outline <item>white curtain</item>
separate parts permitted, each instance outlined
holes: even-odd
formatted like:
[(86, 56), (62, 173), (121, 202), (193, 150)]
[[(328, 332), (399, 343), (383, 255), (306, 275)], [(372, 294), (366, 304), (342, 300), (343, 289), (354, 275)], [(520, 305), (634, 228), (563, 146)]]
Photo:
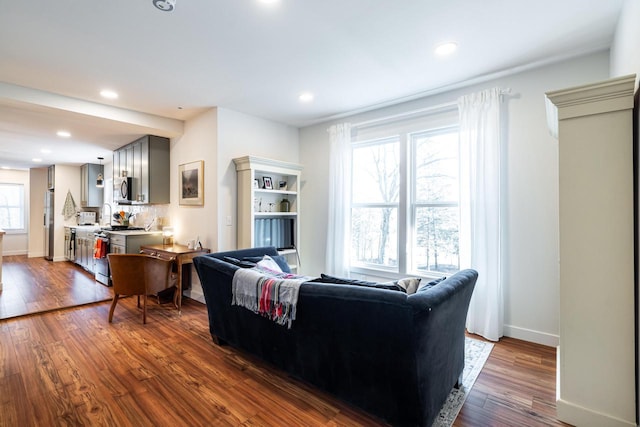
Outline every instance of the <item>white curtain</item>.
[(472, 268), (478, 271), (478, 277), (468, 313), (466, 326), (468, 331), (482, 336), (490, 340), (497, 341), (503, 334), (503, 296), (501, 266), (501, 128), (501, 89), (495, 88), (461, 97), (457, 100), (460, 116), (460, 212), (461, 216), (460, 237), (460, 259), (462, 268)]
[(331, 126), (328, 130), (330, 136), (329, 189), (327, 242), (326, 253), (326, 272), (340, 277), (348, 277), (349, 273), (350, 214), (351, 192), (351, 126), (348, 122)]

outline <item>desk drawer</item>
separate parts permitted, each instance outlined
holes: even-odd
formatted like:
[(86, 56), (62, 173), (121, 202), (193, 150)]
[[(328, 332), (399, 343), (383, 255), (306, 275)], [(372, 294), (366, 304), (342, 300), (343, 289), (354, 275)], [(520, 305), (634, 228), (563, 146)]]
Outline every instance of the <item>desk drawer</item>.
[(143, 248), (140, 253), (153, 256), (166, 260), (175, 260), (175, 255), (172, 255), (168, 253), (145, 248)]

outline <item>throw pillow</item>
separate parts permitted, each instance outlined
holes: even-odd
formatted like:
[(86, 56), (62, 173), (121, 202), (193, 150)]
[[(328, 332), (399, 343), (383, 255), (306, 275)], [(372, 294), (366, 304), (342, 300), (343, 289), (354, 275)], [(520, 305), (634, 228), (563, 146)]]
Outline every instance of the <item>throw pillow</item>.
[[(290, 273), (291, 271), (288, 264), (285, 256), (279, 255), (273, 255), (269, 257), (274, 260), (278, 265), (279, 266), (281, 271), (286, 273)], [(252, 262), (257, 263), (264, 259), (262, 258), (264, 257), (244, 257), (243, 260)]]
[(416, 292), (421, 281), (421, 278), (405, 278), (392, 282), (400, 287), (409, 295), (413, 294)]
[(266, 269), (274, 272), (281, 273), (283, 272), (279, 265), (278, 264), (273, 258), (268, 255), (264, 255), (264, 256), (257, 264), (257, 266), (263, 269)]

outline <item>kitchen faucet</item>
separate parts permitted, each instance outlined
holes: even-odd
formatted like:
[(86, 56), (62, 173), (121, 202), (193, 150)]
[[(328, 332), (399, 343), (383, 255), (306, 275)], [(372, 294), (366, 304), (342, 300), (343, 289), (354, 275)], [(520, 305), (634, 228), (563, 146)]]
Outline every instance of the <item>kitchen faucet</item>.
[[(105, 202), (103, 205), (102, 211), (103, 215), (102, 219), (104, 223), (104, 221), (106, 217), (107, 221), (105, 225), (110, 225), (111, 223), (111, 218), (113, 213), (112, 210), (112, 206), (108, 203)], [(107, 216), (104, 215), (104, 210), (105, 206), (109, 207), (109, 215)]]

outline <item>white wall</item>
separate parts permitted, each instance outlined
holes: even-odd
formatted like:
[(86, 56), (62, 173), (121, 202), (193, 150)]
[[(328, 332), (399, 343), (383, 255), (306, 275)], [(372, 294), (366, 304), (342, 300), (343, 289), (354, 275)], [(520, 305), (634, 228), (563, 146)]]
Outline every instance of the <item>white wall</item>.
[(28, 257), (42, 257), (45, 255), (44, 242), (44, 197), (47, 187), (48, 172), (47, 168), (33, 168), (29, 170), (29, 189), (30, 193), (29, 202), (28, 248)]
[[(218, 221), (217, 212), (217, 147), (218, 143), (217, 136), (218, 129), (217, 110), (214, 108), (206, 111), (195, 117), (185, 122), (184, 133), (181, 137), (171, 139), (170, 166), (170, 222), (174, 229), (174, 239), (176, 243), (186, 244), (187, 240), (194, 239), (199, 236), (204, 247), (210, 248), (214, 252), (217, 248), (217, 225)], [(204, 160), (204, 206), (180, 206), (178, 196), (179, 175), (178, 170), (179, 165), (200, 160)]]
[[(506, 209), (504, 245), (505, 257), (505, 335), (553, 346), (558, 344), (559, 279), (558, 260), (558, 144), (548, 133), (545, 116), (544, 93), (550, 90), (583, 84), (608, 78), (609, 64), (608, 51), (579, 58), (399, 105), (343, 119), (339, 122), (355, 122), (454, 101), (461, 95), (495, 86), (512, 89), (511, 95), (506, 97), (508, 137), (504, 147), (506, 178)], [(300, 163), (304, 165), (302, 195), (304, 202), (300, 214), (303, 219), (301, 248), (303, 273), (315, 276), (324, 270), (327, 224), (328, 135), (326, 129), (336, 121), (300, 129)]]
[[(17, 232), (8, 231), (4, 230), (7, 232), (4, 236), (2, 250), (4, 255), (22, 255), (27, 254), (28, 242), (28, 234), (26, 231), (21, 233)], [(0, 182), (5, 183), (20, 184), (24, 184), (25, 209), (29, 212), (30, 193), (29, 186), (29, 173), (25, 170), (0, 170)], [(25, 225), (28, 231), (29, 221), (29, 216), (25, 220)]]
[(232, 158), (250, 155), (295, 163), (299, 163), (299, 150), (298, 129), (293, 127), (227, 109), (218, 108), (218, 182), (219, 195), (218, 200), (218, 251), (237, 249), (236, 240), (237, 233), (236, 218), (237, 184), (235, 165)]
[[(171, 223), (175, 231), (175, 240), (182, 243), (199, 235), (204, 246), (214, 251), (230, 250), (236, 248), (236, 173), (232, 158), (250, 155), (271, 158), (293, 162), (298, 162), (298, 129), (289, 126), (223, 108), (214, 108), (186, 122), (184, 135), (171, 141)], [(179, 206), (178, 199), (178, 165), (204, 159), (205, 198), (203, 207)], [(231, 225), (227, 225), (230, 218)]]
[(611, 77), (616, 77), (636, 73), (636, 90), (638, 87), (638, 83), (640, 79), (640, 24), (640, 0), (626, 0), (623, 7), (619, 20), (611, 50), (611, 54), (610, 71)]
[[(54, 220), (54, 252), (53, 261), (64, 261), (64, 225), (77, 225), (77, 218), (74, 216), (65, 220), (62, 210), (69, 190), (76, 204), (77, 210), (81, 208), (80, 204), (81, 198), (80, 185), (81, 177), (80, 166), (62, 165), (55, 165), (55, 182), (54, 187), (55, 191), (54, 212), (53, 210)], [(38, 228), (33, 226), (29, 232), (37, 232)]]

